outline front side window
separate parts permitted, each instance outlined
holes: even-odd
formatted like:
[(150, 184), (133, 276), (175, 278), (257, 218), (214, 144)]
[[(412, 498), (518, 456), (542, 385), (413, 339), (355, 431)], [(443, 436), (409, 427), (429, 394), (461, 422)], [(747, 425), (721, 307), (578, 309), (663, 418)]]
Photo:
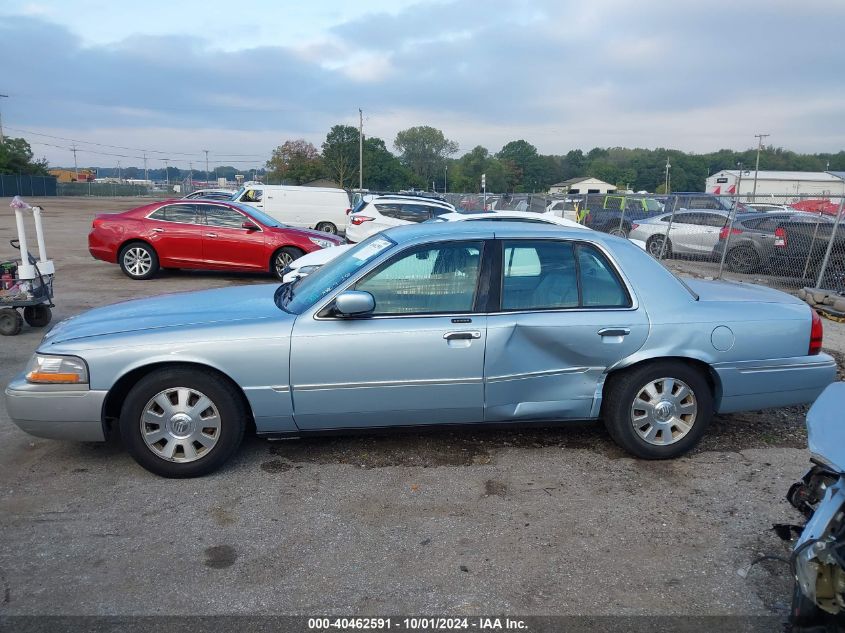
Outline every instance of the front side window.
[(202, 205), (205, 211), (206, 225), (225, 228), (241, 228), (246, 219), (242, 214), (235, 210), (214, 205)]
[(355, 289), (371, 293), (375, 300), (375, 315), (427, 314), (472, 312), (475, 301), (480, 268), (481, 242), (450, 242), (431, 246), (416, 248), (384, 264), (356, 284)]
[(250, 203), (254, 203), (261, 202), (262, 198), (262, 190), (258, 189), (247, 189), (239, 199), (240, 201)]
[(192, 204), (176, 204), (172, 205), (168, 205), (159, 209), (149, 216), (150, 219), (187, 224), (194, 224), (198, 222), (196, 207)]

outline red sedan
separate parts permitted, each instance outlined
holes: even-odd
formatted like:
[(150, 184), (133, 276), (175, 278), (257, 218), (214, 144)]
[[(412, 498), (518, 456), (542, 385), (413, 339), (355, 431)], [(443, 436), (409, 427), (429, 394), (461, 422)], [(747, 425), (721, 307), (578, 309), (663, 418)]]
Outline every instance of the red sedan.
[(120, 265), (124, 273), (132, 279), (149, 279), (161, 268), (176, 268), (239, 271), (267, 271), (282, 279), (284, 269), (290, 262), (306, 253), (341, 244), (342, 238), (322, 232), (289, 227), (253, 208), (228, 202), (196, 200), (171, 200), (147, 205), (121, 213), (96, 215), (88, 237), (89, 251), (94, 258)]

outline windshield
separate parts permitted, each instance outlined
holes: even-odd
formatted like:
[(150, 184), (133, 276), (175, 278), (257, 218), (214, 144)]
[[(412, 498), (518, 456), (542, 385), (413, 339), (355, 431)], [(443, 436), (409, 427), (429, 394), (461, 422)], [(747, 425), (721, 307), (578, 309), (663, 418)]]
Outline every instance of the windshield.
[(362, 242), (306, 277), (301, 277), (296, 281), (282, 285), (276, 293), (276, 302), (279, 307), (290, 313), (300, 314), (338, 287), (376, 257), (397, 244), (389, 238), (378, 234)]
[(264, 213), (252, 206), (238, 203), (230, 203), (235, 207), (252, 217), (262, 224), (268, 227), (279, 227), (286, 226), (277, 220)]

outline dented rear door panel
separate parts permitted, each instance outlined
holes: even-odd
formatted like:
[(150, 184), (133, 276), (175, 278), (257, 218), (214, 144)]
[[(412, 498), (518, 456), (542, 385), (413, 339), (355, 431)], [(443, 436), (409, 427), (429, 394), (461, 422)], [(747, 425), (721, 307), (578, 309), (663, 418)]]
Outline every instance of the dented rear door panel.
[(642, 308), (593, 310), (577, 309), (489, 315), (488, 321), (487, 346), (485, 358), (485, 421), (555, 419), (582, 419), (594, 417), (593, 402), (606, 370), (642, 347), (650, 333), (648, 317)]

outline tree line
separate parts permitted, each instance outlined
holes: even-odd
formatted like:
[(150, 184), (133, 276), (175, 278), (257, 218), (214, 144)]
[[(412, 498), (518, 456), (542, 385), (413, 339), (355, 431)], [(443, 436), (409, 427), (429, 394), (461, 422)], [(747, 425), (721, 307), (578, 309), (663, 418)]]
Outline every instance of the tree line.
[[(594, 148), (586, 152), (576, 149), (563, 154), (540, 154), (535, 146), (523, 139), (508, 142), (495, 154), (480, 144), (458, 158), (458, 144), (446, 138), (441, 130), (427, 126), (415, 126), (399, 132), (393, 142), (394, 154), (383, 139), (367, 136), (363, 142), (363, 187), (372, 190), (397, 190), (411, 187), (444, 191), (444, 184), (449, 191), (480, 192), (482, 174), (486, 174), (487, 189), (492, 192), (544, 192), (553, 184), (577, 177), (590, 176), (615, 184), (618, 188), (663, 193), (667, 160), (670, 165), (670, 190), (675, 191), (703, 191), (707, 176), (724, 169), (754, 169), (757, 149), (741, 151), (722, 149), (711, 153), (696, 154), (665, 148)], [(359, 131), (353, 126), (334, 125), (319, 148), (303, 139), (288, 140), (274, 150), (266, 166), (268, 182), (301, 184), (325, 177), (346, 188), (358, 187), (359, 168)], [(802, 154), (771, 146), (763, 149), (760, 160), (760, 169), (799, 171), (845, 170), (845, 152)]]
[[(443, 190), (445, 184), (449, 191), (479, 192), (481, 175), (486, 173), (487, 191), (500, 193), (545, 192), (552, 185), (575, 177), (592, 176), (625, 189), (663, 193), (667, 160), (670, 164), (671, 191), (703, 191), (707, 176), (723, 169), (754, 169), (756, 148), (739, 151), (724, 149), (708, 153), (696, 154), (663, 148), (594, 148), (586, 152), (576, 148), (564, 154), (540, 154), (535, 146), (523, 139), (510, 141), (494, 153), (479, 145), (458, 157), (458, 144), (447, 138), (441, 130), (428, 126), (416, 126), (398, 132), (390, 150), (384, 140), (376, 137), (365, 137), (363, 143), (363, 187), (376, 191), (393, 191), (410, 188)], [(359, 132), (354, 126), (334, 125), (319, 148), (303, 139), (289, 139), (274, 149), (264, 169), (246, 170), (230, 166), (217, 166), (208, 178), (224, 177), (232, 181), (236, 172), (259, 176), (269, 183), (299, 185), (325, 177), (346, 188), (357, 188), (359, 169)], [(805, 154), (771, 146), (763, 149), (760, 160), (760, 169), (796, 171), (845, 171), (845, 152)], [(5, 137), (0, 144), (0, 173), (46, 175), (47, 161), (35, 159), (29, 144), (22, 138)], [(175, 183), (189, 177), (189, 170), (171, 167), (147, 171), (150, 178)], [(143, 178), (144, 171), (137, 167), (123, 167), (121, 174), (124, 178)], [(118, 176), (118, 168), (99, 168), (99, 176)], [(204, 170), (193, 169), (193, 178), (197, 180), (206, 178)]]

